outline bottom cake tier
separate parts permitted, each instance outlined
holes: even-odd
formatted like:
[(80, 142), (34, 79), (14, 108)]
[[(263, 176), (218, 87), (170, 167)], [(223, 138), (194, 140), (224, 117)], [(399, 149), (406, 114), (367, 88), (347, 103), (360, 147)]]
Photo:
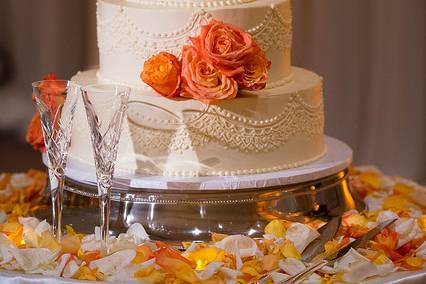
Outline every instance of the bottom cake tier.
[[(322, 78), (310, 71), (293, 67), (293, 80), (285, 85), (254, 92), (241, 91), (236, 99), (223, 101), (216, 105), (207, 105), (194, 100), (184, 99), (167, 99), (157, 95), (151, 90), (132, 90), (127, 116), (119, 147), (118, 159), (116, 168), (121, 171), (147, 175), (185, 176), (234, 175), (263, 173), (296, 167), (315, 161), (326, 153), (323, 134), (324, 122), (322, 87)], [(90, 145), (89, 130), (82, 102), (78, 103), (71, 142), (70, 157), (84, 163), (93, 164), (93, 154)], [(71, 79), (81, 85), (108, 83), (97, 79), (97, 69), (78, 73)], [(109, 102), (106, 98), (99, 97), (107, 110)]]

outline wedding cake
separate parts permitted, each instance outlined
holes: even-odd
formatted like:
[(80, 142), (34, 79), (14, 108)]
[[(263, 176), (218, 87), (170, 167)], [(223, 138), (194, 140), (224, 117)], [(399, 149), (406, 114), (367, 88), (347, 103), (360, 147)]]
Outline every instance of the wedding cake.
[[(325, 155), (322, 78), (310, 71), (291, 66), (292, 26), (291, 0), (97, 0), (97, 29), (100, 65), (98, 69), (79, 72), (71, 79), (82, 85), (105, 83), (126, 85), (132, 88), (127, 115), (119, 146), (116, 170), (139, 174), (179, 176), (239, 175), (262, 173), (292, 168), (310, 163)], [(245, 85), (230, 97), (206, 103), (194, 93), (190, 99), (178, 95), (171, 98), (162, 97), (152, 86), (141, 79), (141, 73), (149, 60), (163, 51), (181, 61), (183, 49), (192, 50), (193, 38), (204, 34), (207, 38), (206, 26), (210, 24), (234, 26), (250, 36), (242, 36), (245, 41), (253, 41), (270, 62), (266, 85)], [(82, 102), (78, 102), (70, 152), (70, 159), (93, 165), (92, 150), (90, 146), (89, 129)], [(226, 48), (243, 48), (236, 43), (232, 39), (220, 38)], [(236, 86), (235, 80), (229, 79), (231, 83), (225, 86), (222, 80), (218, 90), (226, 92)], [(182, 78), (186, 69), (182, 66)], [(183, 86), (177, 93), (185, 91)], [(105, 107), (110, 103), (104, 99)]]

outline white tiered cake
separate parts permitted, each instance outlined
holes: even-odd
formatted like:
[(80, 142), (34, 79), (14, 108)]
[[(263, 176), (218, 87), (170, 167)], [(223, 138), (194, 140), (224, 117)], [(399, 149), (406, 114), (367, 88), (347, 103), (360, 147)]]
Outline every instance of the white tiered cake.
[[(324, 121), (322, 87), (322, 78), (310, 71), (290, 66), (292, 32), (290, 0), (174, 0), (170, 1), (128, 0), (98, 0), (98, 44), (100, 55), (100, 69), (80, 72), (72, 79), (82, 85), (101, 83), (113, 83), (127, 85), (132, 88), (127, 120), (121, 137), (117, 165), (118, 170), (141, 174), (183, 176), (208, 175), (236, 175), (262, 173), (295, 167), (309, 163), (322, 157), (326, 152), (323, 135)], [(146, 60), (161, 51), (166, 51), (179, 57), (183, 46), (189, 42), (189, 37), (197, 35), (203, 25), (207, 24), (212, 18), (234, 25), (249, 32), (272, 63), (266, 88), (259, 91), (240, 91), (235, 99), (225, 100), (213, 105), (204, 104), (196, 100), (180, 98), (168, 99), (161, 96), (142, 82), (139, 76)], [(70, 158), (86, 163), (93, 163), (87, 122), (81, 101), (76, 114), (70, 154)]]

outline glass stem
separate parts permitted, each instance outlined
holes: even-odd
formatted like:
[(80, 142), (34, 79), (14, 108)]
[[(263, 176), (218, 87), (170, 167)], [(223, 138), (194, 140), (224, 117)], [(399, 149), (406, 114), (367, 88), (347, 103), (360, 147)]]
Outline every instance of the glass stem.
[(109, 235), (110, 208), (110, 203), (111, 187), (109, 183), (104, 183), (100, 182), (99, 185), (99, 209), (100, 225), (101, 241), (102, 239), (103, 247), (106, 249), (107, 255), (109, 251), (108, 241)]
[(57, 241), (60, 242), (62, 234), (62, 214), (63, 196), (63, 192), (65, 180), (64, 175), (59, 174), (55, 173), (51, 176), (51, 191), (52, 213), (52, 220), (53, 232), (55, 236)]

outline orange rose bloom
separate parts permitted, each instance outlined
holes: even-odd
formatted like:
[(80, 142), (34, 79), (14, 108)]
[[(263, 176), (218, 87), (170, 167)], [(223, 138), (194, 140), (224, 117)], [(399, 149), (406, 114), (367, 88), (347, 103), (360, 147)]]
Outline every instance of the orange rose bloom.
[(259, 90), (265, 88), (266, 84), (268, 80), (268, 71), (270, 67), (271, 63), (266, 57), (262, 50), (258, 47), (258, 52), (247, 56), (244, 61), (243, 67), (245, 72), (239, 74), (234, 77), (238, 84), (241, 89), (254, 90)]
[(181, 80), (180, 75), (180, 66), (177, 58), (173, 55), (169, 53), (165, 52), (160, 52), (159, 54), (155, 55), (146, 61), (145, 61), (144, 65), (143, 70), (140, 76), (143, 82), (144, 82), (153, 88), (157, 92), (161, 95), (165, 97), (173, 97), (178, 95)]
[[(53, 81), (57, 80), (55, 74), (51, 73), (45, 76), (39, 86), (42, 92), (43, 99), (47, 105), (48, 105), (54, 113), (58, 106), (62, 103), (65, 98), (61, 94), (65, 93), (66, 87), (63, 82)], [(41, 125), (39, 113), (40, 112), (36, 111), (31, 121), (27, 130), (26, 137), (26, 141), (33, 146), (34, 149), (43, 152), (46, 150), (45, 147)], [(35, 99), (33, 93), (33, 102)]]
[(226, 75), (231, 77), (244, 72), (244, 64), (247, 56), (256, 53), (258, 49), (250, 34), (238, 28), (220, 21), (214, 20), (207, 25), (204, 25), (201, 30), (201, 34), (197, 37), (191, 38), (191, 41), (203, 58), (210, 61), (219, 71)]
[(238, 89), (237, 82), (233, 79), (228, 77), (222, 73), (202, 57), (200, 55), (197, 51), (194, 46), (184, 46), (182, 53), (182, 96), (196, 99), (206, 103), (213, 103), (219, 100), (234, 98), (237, 94)]

